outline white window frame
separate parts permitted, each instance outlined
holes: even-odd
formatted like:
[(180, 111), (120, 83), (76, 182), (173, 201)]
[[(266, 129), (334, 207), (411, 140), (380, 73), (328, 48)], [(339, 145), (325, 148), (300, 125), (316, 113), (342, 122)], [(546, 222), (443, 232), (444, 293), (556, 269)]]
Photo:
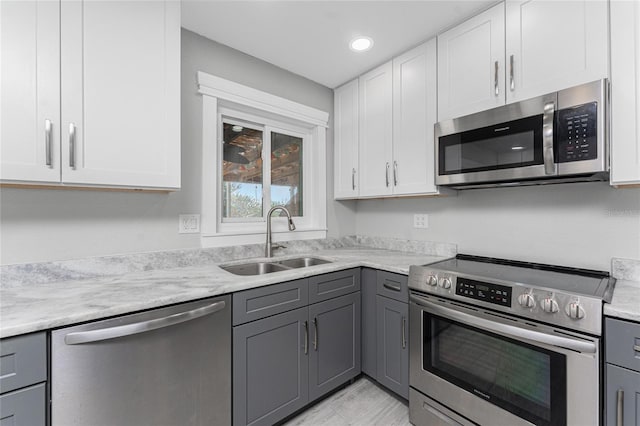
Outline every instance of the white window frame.
[[(326, 134), (328, 113), (202, 72), (198, 72), (198, 83), (203, 102), (203, 129), (201, 239), (202, 247), (212, 247), (265, 242), (266, 218), (262, 217), (259, 221), (247, 220), (242, 221), (222, 219), (222, 124), (223, 118), (245, 122), (251, 127), (260, 127), (263, 132), (263, 151), (269, 146), (264, 143), (265, 138), (270, 138), (273, 131), (303, 138), (303, 217), (294, 217), (296, 231), (288, 231), (286, 219), (273, 216), (273, 241), (326, 238)], [(263, 182), (270, 181), (270, 167), (263, 169)], [(265, 198), (263, 206), (264, 215), (269, 200)]]

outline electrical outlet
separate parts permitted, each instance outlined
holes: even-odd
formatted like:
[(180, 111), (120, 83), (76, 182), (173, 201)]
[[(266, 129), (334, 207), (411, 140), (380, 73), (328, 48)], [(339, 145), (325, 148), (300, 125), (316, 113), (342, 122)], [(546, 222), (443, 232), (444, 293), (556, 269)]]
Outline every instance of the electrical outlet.
[(428, 228), (428, 214), (414, 214), (414, 228)]
[(179, 214), (179, 227), (178, 231), (180, 234), (193, 233), (200, 233), (200, 214)]

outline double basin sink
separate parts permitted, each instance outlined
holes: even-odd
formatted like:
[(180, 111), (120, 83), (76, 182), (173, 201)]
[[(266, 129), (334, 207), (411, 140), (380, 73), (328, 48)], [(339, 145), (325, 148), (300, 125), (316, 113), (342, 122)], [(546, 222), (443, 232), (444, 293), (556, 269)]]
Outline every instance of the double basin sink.
[(253, 275), (260, 275), (294, 269), (307, 267), (329, 263), (331, 263), (331, 261), (310, 257), (303, 257), (271, 262), (256, 262), (219, 266), (223, 269), (233, 274), (246, 276)]

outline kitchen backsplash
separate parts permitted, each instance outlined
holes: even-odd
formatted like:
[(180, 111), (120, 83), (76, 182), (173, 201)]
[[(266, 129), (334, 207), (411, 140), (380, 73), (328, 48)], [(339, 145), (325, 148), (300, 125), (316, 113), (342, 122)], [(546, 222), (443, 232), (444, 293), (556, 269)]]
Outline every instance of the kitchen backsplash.
[[(126, 273), (203, 265), (264, 256), (264, 244), (256, 244), (213, 248), (163, 251), (84, 258), (72, 260), (8, 265), (0, 266), (0, 285), (7, 287), (32, 284), (121, 275)], [(370, 247), (439, 256), (452, 256), (456, 254), (456, 244), (358, 236), (353, 235), (340, 238), (282, 242), (286, 247), (276, 251), (275, 256), (289, 255), (331, 249), (355, 247)]]

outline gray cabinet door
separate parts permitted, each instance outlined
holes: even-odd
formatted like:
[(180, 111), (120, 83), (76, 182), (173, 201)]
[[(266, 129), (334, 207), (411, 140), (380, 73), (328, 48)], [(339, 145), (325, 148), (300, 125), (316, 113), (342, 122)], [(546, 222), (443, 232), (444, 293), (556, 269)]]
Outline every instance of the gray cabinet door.
[(306, 405), (308, 401), (308, 356), (304, 351), (308, 341), (305, 326), (308, 316), (308, 311), (305, 307), (233, 328), (233, 425), (271, 425)]
[(408, 304), (381, 296), (377, 296), (377, 325), (378, 329), (377, 338), (377, 379), (379, 383), (406, 399), (409, 397), (409, 379)]
[[(609, 364), (606, 365), (606, 426), (613, 426), (621, 425), (625, 426), (640, 426), (640, 373), (620, 367)], [(621, 403), (621, 412), (618, 412), (618, 407)]]
[(309, 395), (310, 401), (314, 400), (338, 386), (357, 376), (361, 370), (361, 345), (360, 334), (361, 328), (360, 291), (309, 306), (310, 347), (309, 354)]
[(361, 350), (362, 352), (361, 361), (362, 372), (375, 379), (377, 378), (377, 366), (376, 362), (377, 356), (377, 351), (376, 338), (377, 334), (376, 321), (376, 287), (377, 271), (369, 268), (363, 268), (361, 275), (361, 293), (362, 329)]
[(46, 405), (45, 390), (46, 384), (42, 384), (4, 394), (0, 398), (0, 426), (45, 426), (46, 410)]

